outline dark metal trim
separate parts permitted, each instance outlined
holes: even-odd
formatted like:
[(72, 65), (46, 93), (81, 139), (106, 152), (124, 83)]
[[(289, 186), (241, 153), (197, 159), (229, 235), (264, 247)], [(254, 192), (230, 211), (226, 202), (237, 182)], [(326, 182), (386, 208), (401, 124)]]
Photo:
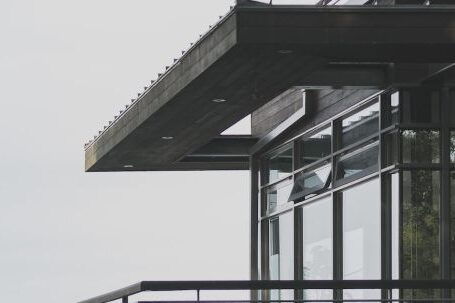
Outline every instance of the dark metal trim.
[(282, 281), (270, 280), (255, 281), (251, 280), (244, 280), (242, 281), (143, 281), (115, 291), (86, 300), (81, 301), (78, 303), (105, 303), (124, 298), (145, 291), (172, 291), (195, 290), (252, 290), (275, 289), (379, 289), (455, 289), (455, 280), (280, 280)]

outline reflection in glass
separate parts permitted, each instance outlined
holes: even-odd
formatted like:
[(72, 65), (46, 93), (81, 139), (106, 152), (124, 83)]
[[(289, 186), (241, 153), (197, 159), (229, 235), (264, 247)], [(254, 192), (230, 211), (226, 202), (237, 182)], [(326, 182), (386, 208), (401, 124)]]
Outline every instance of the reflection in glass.
[(392, 279), (399, 279), (399, 260), (400, 238), (399, 234), (400, 228), (399, 229), (400, 219), (400, 207), (399, 184), (399, 173), (395, 173), (387, 177), (390, 184), (390, 202), (391, 208), (391, 236), (392, 260)]
[[(388, 199), (390, 199), (391, 215), (391, 260), (392, 270), (391, 275), (392, 279), (400, 279), (400, 194), (399, 189), (400, 183), (400, 178), (399, 173), (394, 173), (387, 176), (387, 180), (389, 189), (389, 195)], [(399, 299), (399, 290), (395, 288), (392, 292), (392, 299)]]
[(373, 172), (377, 170), (378, 166), (378, 156), (379, 148), (377, 143), (373, 143), (351, 153), (340, 157), (337, 163), (337, 170), (336, 175), (338, 180), (349, 177), (359, 174), (359, 176)]
[(455, 163), (455, 131), (451, 131), (450, 134), (450, 159), (451, 163)]
[[(302, 228), (303, 266), (303, 280), (329, 280), (333, 279), (333, 252), (332, 248), (333, 238), (333, 231), (332, 220), (333, 216), (332, 205), (332, 198), (328, 197), (313, 202), (302, 207)], [(313, 300), (332, 299), (332, 290), (304, 290), (304, 300)]]
[[(319, 0), (274, 0), (271, 2), (275, 5), (314, 5), (319, 3), (321, 1)], [(260, 2), (268, 4), (270, 3), (270, 0), (260, 0), (257, 2)]]
[(272, 182), (276, 180), (280, 179), (288, 175), (292, 172), (293, 168), (293, 150), (291, 145), (286, 150), (282, 151), (266, 160), (266, 165), (269, 171), (268, 178), (268, 182)]
[(449, 97), (450, 95), (449, 106), (449, 121), (453, 124), (455, 121), (455, 91), (453, 88), (450, 92)]
[(398, 131), (395, 131), (388, 133), (383, 136), (383, 143), (384, 147), (382, 156), (383, 158), (383, 167), (387, 167), (391, 165), (398, 164), (399, 162), (399, 156), (398, 152), (399, 140)]
[(331, 126), (314, 134), (308, 137), (303, 138), (300, 140), (298, 142), (300, 149), (301, 156), (300, 157), (300, 167), (306, 166), (331, 154), (331, 145), (332, 131)]
[(435, 130), (403, 130), (401, 134), (402, 140), (402, 151), (403, 163), (439, 163), (440, 157), (440, 149), (439, 147), (440, 143), (439, 131)]
[(288, 202), (291, 192), (292, 188), (292, 184), (287, 181), (284, 181), (269, 189), (267, 189), (267, 208), (269, 212), (273, 212), (274, 211), (280, 206)]
[(382, 100), (384, 101), (384, 105), (382, 114), (383, 122), (382, 127), (384, 128), (399, 123), (399, 102), (400, 96), (398, 91), (390, 94), (383, 95)]
[[(294, 253), (294, 245), (293, 212), (287, 212), (276, 218), (270, 220), (269, 243), (269, 274), (271, 280), (294, 280), (294, 265), (293, 261)], [(293, 300), (293, 290), (272, 290), (270, 293), (271, 300)]]
[(317, 193), (319, 191), (328, 187), (330, 183), (331, 167), (330, 163), (319, 167), (312, 168), (307, 171), (302, 171), (296, 176), (294, 185), (292, 189), (291, 195), (289, 199), (294, 201), (305, 197), (309, 195)]
[[(360, 184), (342, 192), (343, 214), (343, 279), (347, 280), (354, 279), (381, 279), (381, 216), (380, 185), (378, 179), (374, 179), (365, 183)], [(344, 299), (371, 299), (380, 298), (380, 291), (376, 290), (344, 290)]]
[[(415, 170), (415, 171), (403, 171), (402, 218), (402, 256), (401, 260), (402, 272), (402, 279), (420, 279), (422, 280), (439, 278), (439, 214), (440, 192), (440, 171)], [(426, 290), (410, 290), (405, 292), (406, 299), (415, 298), (427, 298), (432, 296), (433, 292)]]
[(403, 122), (408, 122), (435, 123), (440, 121), (440, 98), (438, 92), (420, 88), (412, 89), (403, 90), (402, 95), (403, 99), (402, 102), (403, 106), (402, 109), (403, 113), (402, 114)]
[(379, 131), (379, 103), (375, 101), (375, 103), (343, 119), (341, 123), (342, 125), (341, 143), (341, 147), (345, 147), (359, 141), (376, 133)]
[(332, 5), (361, 5), (366, 3), (370, 1), (368, 0), (333, 0), (327, 4)]
[(390, 102), (391, 114), (391, 124), (395, 124), (399, 122), (399, 92), (395, 92), (391, 94)]

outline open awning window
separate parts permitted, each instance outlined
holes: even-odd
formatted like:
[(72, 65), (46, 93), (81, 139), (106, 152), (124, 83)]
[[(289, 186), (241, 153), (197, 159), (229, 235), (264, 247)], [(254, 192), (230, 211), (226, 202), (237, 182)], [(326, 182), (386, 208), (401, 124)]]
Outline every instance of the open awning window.
[(289, 201), (293, 201), (305, 198), (309, 195), (315, 194), (322, 190), (326, 189), (330, 185), (331, 181), (331, 163), (325, 163), (324, 165), (313, 168), (309, 170), (303, 171), (298, 174), (295, 179), (294, 185), (289, 198)]

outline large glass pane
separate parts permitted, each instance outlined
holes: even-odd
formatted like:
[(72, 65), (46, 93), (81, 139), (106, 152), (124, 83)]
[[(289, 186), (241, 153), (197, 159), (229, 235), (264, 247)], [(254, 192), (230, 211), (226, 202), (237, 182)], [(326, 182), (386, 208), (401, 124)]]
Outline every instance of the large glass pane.
[[(391, 277), (396, 280), (400, 279), (400, 194), (399, 190), (400, 184), (400, 178), (399, 173), (394, 173), (387, 176), (387, 182), (389, 182), (389, 195), (391, 211), (391, 256), (392, 270)], [(395, 288), (392, 292), (392, 299), (399, 299), (399, 290)]]
[(370, 1), (368, 0), (334, 0), (330, 2), (329, 5), (361, 5), (366, 3)]
[[(303, 279), (312, 280), (329, 280), (333, 279), (333, 252), (332, 248), (333, 238), (333, 228), (332, 224), (333, 216), (333, 203), (331, 197), (327, 197), (308, 204), (302, 207), (302, 235)], [(332, 290), (306, 290), (304, 293), (304, 300), (313, 300), (332, 299)]]
[(382, 128), (383, 128), (399, 123), (399, 93), (398, 91), (390, 94), (386, 94), (382, 96), (383, 107), (382, 118), (383, 123), (382, 124)]
[(332, 128), (328, 127), (313, 134), (303, 138), (298, 141), (300, 153), (300, 167), (305, 166), (321, 159), (331, 154), (331, 148)]
[(438, 92), (424, 89), (410, 89), (408, 90), (404, 90), (401, 95), (403, 99), (402, 101), (403, 105), (402, 109), (403, 111), (402, 115), (403, 119), (403, 122), (408, 123), (416, 122), (423, 123), (435, 123), (440, 121), (440, 100)]
[(391, 244), (392, 254), (391, 252), (392, 260), (392, 279), (399, 279), (399, 268), (400, 236), (400, 204), (399, 197), (400, 199), (399, 190), (399, 173), (395, 173), (389, 176), (390, 187), (391, 213)]
[(293, 169), (293, 149), (291, 144), (285, 148), (274, 155), (265, 160), (265, 164), (268, 171), (266, 183), (275, 181), (289, 175)]
[(379, 148), (377, 143), (373, 143), (341, 157), (337, 158), (337, 168), (336, 175), (338, 180), (345, 178), (352, 177), (355, 175), (362, 176), (369, 173), (376, 171), (378, 167), (378, 156)]
[[(415, 170), (417, 171), (403, 171), (402, 216), (402, 253), (401, 266), (402, 268), (401, 279), (437, 279), (440, 277), (439, 242), (439, 214), (440, 192), (440, 171)], [(406, 299), (417, 298), (427, 298), (432, 296), (433, 292), (426, 290), (414, 290), (405, 292)]]
[(352, 114), (342, 119), (341, 124), (342, 128), (341, 139), (341, 147), (345, 147), (359, 141), (376, 133), (379, 131), (379, 103), (375, 101), (375, 103)]
[(308, 169), (310, 170), (299, 172), (301, 173), (297, 174), (290, 198), (293, 201), (304, 198), (310, 195), (313, 195), (322, 190), (326, 188), (330, 185), (331, 165), (330, 163), (324, 165)]
[[(271, 280), (294, 280), (294, 264), (293, 260), (294, 256), (294, 246), (293, 211), (282, 214), (277, 218), (270, 220), (269, 243), (269, 274)], [(270, 294), (271, 300), (293, 300), (293, 291), (289, 290), (272, 290)]]
[(453, 88), (450, 92), (449, 110), (449, 120), (453, 125), (455, 122), (455, 91)]
[[(273, 0), (272, 3), (272, 4), (277, 5), (314, 5), (319, 3), (321, 1), (319, 0)], [(254, 0), (257, 2), (261, 2), (266, 4), (270, 4), (270, 0)]]
[(281, 206), (289, 201), (289, 198), (291, 193), (292, 187), (292, 183), (286, 180), (286, 181), (278, 183), (278, 184), (266, 190), (267, 200), (267, 211), (272, 212), (276, 210)]
[[(381, 214), (380, 185), (378, 179), (374, 179), (365, 183), (360, 184), (342, 192), (343, 214), (343, 279), (349, 280), (362, 279), (381, 279)], [(371, 299), (380, 298), (380, 291), (376, 290), (344, 290), (344, 299)]]
[(384, 147), (382, 155), (383, 161), (383, 167), (387, 167), (391, 165), (398, 164), (399, 162), (398, 145), (399, 147), (399, 133), (398, 131), (395, 131), (388, 133), (383, 136), (383, 145)]
[(438, 130), (403, 130), (401, 134), (402, 140), (402, 153), (403, 163), (439, 163), (440, 159), (440, 138)]
[(451, 163), (455, 163), (455, 131), (452, 130), (450, 133), (450, 159)]

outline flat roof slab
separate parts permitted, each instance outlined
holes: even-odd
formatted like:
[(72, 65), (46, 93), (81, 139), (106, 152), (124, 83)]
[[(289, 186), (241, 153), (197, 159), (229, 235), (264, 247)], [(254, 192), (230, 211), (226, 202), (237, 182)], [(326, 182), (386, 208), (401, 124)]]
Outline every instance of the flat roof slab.
[[(375, 76), (380, 86), (387, 86), (387, 77), (379, 75), (377, 65), (402, 62), (415, 63), (442, 63), (455, 61), (455, 9), (450, 7), (319, 7), (297, 6), (247, 6), (236, 7), (204, 36), (171, 67), (120, 116), (92, 142), (86, 148), (85, 171), (166, 170), (222, 169), (226, 167), (216, 162), (187, 163), (182, 160), (207, 144), (224, 130), (242, 118), (292, 86), (313, 86), (332, 85), (323, 79), (337, 79), (338, 74), (363, 73), (363, 67), (375, 66)], [(356, 81), (353, 76), (353, 85), (371, 87), (372, 83), (365, 81)], [(216, 103), (214, 99), (224, 99), (228, 102)], [(352, 73), (353, 64), (361, 67)], [(170, 141), (164, 137), (174, 137)]]

